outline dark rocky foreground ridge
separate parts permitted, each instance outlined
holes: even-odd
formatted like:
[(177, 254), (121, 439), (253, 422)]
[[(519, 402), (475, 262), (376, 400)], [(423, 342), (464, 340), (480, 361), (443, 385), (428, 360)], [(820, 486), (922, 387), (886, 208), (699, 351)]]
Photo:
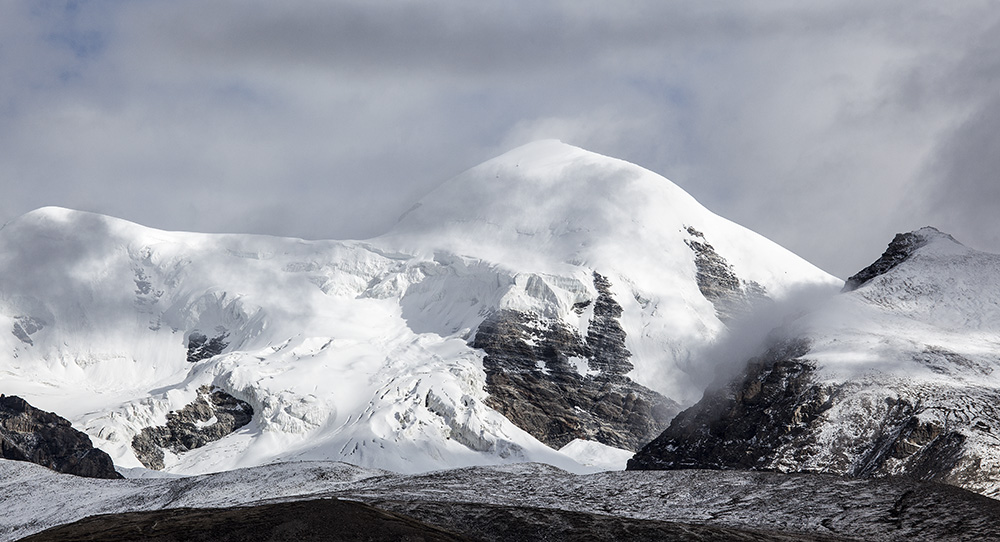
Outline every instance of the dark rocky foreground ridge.
[(396, 541), (461, 542), (471, 540), (406, 516), (379, 509), (362, 503), (332, 499), (323, 499), (262, 505), (247, 507), (191, 509), (182, 508), (145, 512), (135, 512), (94, 516), (23, 538), (22, 542), (65, 542), (85, 540), (152, 542), (175, 542), (198, 541), (210, 542), (283, 541), (317, 542), (324, 541)]
[(72, 428), (69, 421), (55, 414), (35, 408), (19, 397), (0, 395), (0, 458), (36, 463), (59, 472), (87, 477), (113, 479), (122, 477), (115, 469), (109, 454), (95, 448), (87, 435)]
[[(899, 541), (1000, 540), (1000, 502), (950, 486), (901, 478), (861, 479), (827, 475), (705, 470), (614, 472), (576, 476), (546, 465), (532, 464), (468, 468), (404, 476), (334, 463), (282, 464), (174, 480), (83, 481), (55, 474), (38, 477), (12, 471), (0, 460), (0, 473), (19, 479), (19, 490), (0, 494), (0, 504), (8, 510), (0, 520), (0, 541), (41, 533), (30, 540), (198, 540), (311, 540), (319, 532), (331, 540), (575, 540)], [(26, 513), (25, 502), (44, 494), (69, 499), (89, 494), (89, 520), (52, 502)], [(219, 533), (218, 538), (196, 538), (204, 533)]]
[(819, 534), (783, 534), (778, 532), (641, 519), (554, 509), (462, 503), (416, 501), (376, 501), (371, 504), (335, 499), (320, 499), (253, 506), (216, 509), (176, 509), (95, 516), (26, 537), (21, 542), (66, 542), (84, 540), (100, 540), (108, 542), (172, 542), (201, 541), (209, 542), (284, 541), (318, 542), (349, 541), (497, 542), (538, 540), (575, 542), (603, 540), (654, 540), (664, 542), (833, 542), (847, 539)]

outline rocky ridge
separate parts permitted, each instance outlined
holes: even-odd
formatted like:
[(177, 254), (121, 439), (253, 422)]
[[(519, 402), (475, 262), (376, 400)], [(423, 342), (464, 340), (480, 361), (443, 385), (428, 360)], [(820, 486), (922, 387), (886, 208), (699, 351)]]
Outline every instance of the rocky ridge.
[(132, 447), (137, 457), (143, 465), (150, 469), (159, 470), (164, 468), (164, 450), (168, 450), (176, 454), (187, 452), (218, 440), (246, 425), (251, 421), (253, 414), (251, 405), (234, 397), (220, 389), (202, 385), (198, 390), (198, 398), (180, 410), (168, 413), (166, 426), (145, 427), (132, 439)]
[[(773, 332), (766, 353), (750, 360), (742, 374), (706, 392), (702, 400), (676, 416), (667, 429), (629, 461), (628, 469), (738, 469), (827, 472), (858, 477), (906, 476), (955, 485), (991, 496), (1000, 494), (1000, 408), (1000, 384), (993, 376), (1000, 360), (991, 349), (997, 321), (987, 312), (980, 314), (970, 311), (996, 297), (996, 265), (1000, 257), (972, 251), (931, 227), (897, 236), (879, 260), (854, 277), (854, 290), (847, 290), (828, 305)], [(971, 320), (977, 328), (954, 327), (955, 314)]]
[(936, 236), (944, 236), (954, 241), (950, 235), (944, 234), (935, 228), (929, 226), (912, 232), (898, 233), (889, 244), (885, 252), (874, 263), (848, 278), (843, 288), (842, 292), (849, 292), (855, 290), (877, 277), (886, 273), (911, 257), (916, 250), (926, 245), (930, 239)]
[(109, 455), (93, 446), (89, 436), (72, 428), (69, 421), (55, 414), (35, 408), (19, 397), (0, 395), (0, 458), (36, 463), (59, 472), (87, 477), (111, 479), (123, 478), (116, 470)]

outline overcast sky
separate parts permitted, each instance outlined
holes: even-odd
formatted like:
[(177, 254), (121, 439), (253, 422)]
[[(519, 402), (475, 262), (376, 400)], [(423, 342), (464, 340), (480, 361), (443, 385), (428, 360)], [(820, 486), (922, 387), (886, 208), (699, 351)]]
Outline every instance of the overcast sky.
[(1000, 253), (1000, 10), (993, 1), (698, 2), (516, 1), (208, 1), (204, 0), (82, 1), (4, 0), (0, 7), (0, 223), (47, 204), (111, 214), (163, 229), (263, 233), (311, 238), (365, 238), (384, 232), (415, 199), (450, 177), (511, 148), (535, 139), (553, 138), (639, 164), (671, 179), (715, 212), (759, 232), (843, 279), (875, 260), (895, 233), (933, 224), (972, 247)]

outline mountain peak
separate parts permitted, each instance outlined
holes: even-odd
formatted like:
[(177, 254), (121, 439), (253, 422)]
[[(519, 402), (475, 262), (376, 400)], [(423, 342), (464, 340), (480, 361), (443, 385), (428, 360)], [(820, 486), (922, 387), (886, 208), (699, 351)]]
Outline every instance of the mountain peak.
[(940, 242), (959, 246), (963, 246), (950, 235), (930, 226), (925, 227), (906, 233), (898, 233), (889, 244), (886, 250), (879, 259), (847, 280), (842, 291), (847, 292), (853, 291), (867, 283), (876, 277), (884, 274), (910, 258), (915, 253), (922, 248), (930, 244)]
[(677, 237), (685, 224), (702, 225), (705, 216), (713, 215), (682, 189), (663, 177), (631, 163), (595, 153), (554, 140), (541, 140), (519, 147), (474, 167), (447, 181), (425, 196), (404, 215), (385, 238), (411, 250), (434, 238), (437, 247), (458, 254), (475, 254), (495, 260), (510, 261), (543, 253), (547, 259), (580, 262), (609, 245), (641, 240), (650, 250), (665, 233)]

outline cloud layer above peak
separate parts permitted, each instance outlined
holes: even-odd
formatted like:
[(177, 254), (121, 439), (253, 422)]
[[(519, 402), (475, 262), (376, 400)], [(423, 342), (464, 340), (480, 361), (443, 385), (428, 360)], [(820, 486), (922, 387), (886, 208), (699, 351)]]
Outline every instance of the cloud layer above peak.
[(554, 138), (642, 165), (672, 179), (715, 212), (764, 234), (833, 273), (846, 277), (876, 258), (893, 234), (932, 223), (971, 246), (1000, 252), (1000, 228), (996, 217), (1000, 89), (1000, 13), (988, 2), (966, 2), (956, 6), (927, 1), (805, 3), (782, 1), (695, 4), (684, 2), (463, 2), (175, 1), (109, 2), (27, 1), (0, 2), (0, 213), (0, 223), (44, 204), (108, 213), (160, 228), (265, 233), (316, 238), (368, 237), (385, 231), (420, 195), (467, 168), (531, 139)]

